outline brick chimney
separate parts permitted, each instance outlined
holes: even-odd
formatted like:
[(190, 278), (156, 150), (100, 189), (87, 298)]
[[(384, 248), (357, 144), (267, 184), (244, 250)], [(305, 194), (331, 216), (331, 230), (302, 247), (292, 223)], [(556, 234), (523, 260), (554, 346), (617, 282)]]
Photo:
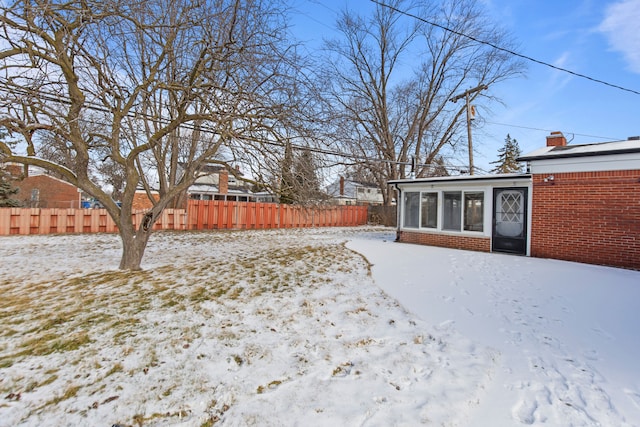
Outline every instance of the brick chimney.
[(13, 163), (9, 163), (11, 164), (6, 164), (4, 168), (6, 172), (10, 175), (12, 180), (21, 180), (28, 175), (28, 166), (24, 166)]
[(553, 132), (552, 131), (550, 135), (546, 137), (546, 145), (549, 147), (565, 146), (567, 145), (567, 141), (565, 136), (561, 132), (557, 131)]
[(343, 176), (340, 176), (340, 181), (339, 194), (340, 196), (344, 196), (345, 186), (345, 181)]
[(228, 194), (228, 176), (229, 172), (225, 169), (225, 170), (220, 171), (219, 176), (219, 184), (218, 182), (219, 190), (219, 194), (225, 195)]

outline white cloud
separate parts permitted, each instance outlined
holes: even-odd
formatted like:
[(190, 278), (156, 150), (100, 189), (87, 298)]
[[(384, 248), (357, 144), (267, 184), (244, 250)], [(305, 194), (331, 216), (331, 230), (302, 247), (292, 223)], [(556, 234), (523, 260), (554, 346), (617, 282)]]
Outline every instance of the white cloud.
[(605, 33), (612, 49), (622, 53), (630, 68), (633, 72), (640, 73), (640, 33), (638, 30), (638, 22), (640, 22), (640, 0), (622, 0), (607, 7), (604, 19), (598, 28), (601, 32)]
[[(573, 77), (573, 75), (557, 70), (553, 70), (549, 82), (549, 89), (555, 92), (561, 89), (566, 86)], [(569, 51), (564, 51), (553, 61), (553, 65), (560, 68), (569, 69), (574, 68), (571, 64), (571, 55)]]

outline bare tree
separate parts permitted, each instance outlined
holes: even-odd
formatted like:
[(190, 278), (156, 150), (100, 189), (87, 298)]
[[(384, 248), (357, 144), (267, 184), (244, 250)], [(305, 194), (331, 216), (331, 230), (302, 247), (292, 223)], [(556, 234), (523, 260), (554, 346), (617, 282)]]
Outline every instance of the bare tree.
[[(265, 152), (264, 143), (279, 140), (279, 129), (286, 127), (295, 106), (290, 82), (295, 80), (295, 61), (287, 39), (283, 10), (276, 0), (80, 0), (60, 1), (3, 1), (0, 12), (0, 125), (21, 136), (26, 146), (26, 155), (20, 155), (7, 144), (0, 143), (0, 160), (39, 166), (61, 176), (101, 202), (117, 225), (124, 246), (120, 269), (138, 269), (154, 223), (165, 208), (190, 186), (205, 163), (220, 160), (218, 154), (223, 149), (233, 157), (241, 157), (241, 151), (257, 148)], [(120, 207), (92, 176), (100, 162), (108, 162), (112, 175), (122, 177)], [(132, 213), (134, 194), (139, 186), (147, 190), (153, 205), (138, 228), (134, 227)], [(40, 158), (38, 152), (48, 149), (65, 149), (62, 158)], [(158, 198), (151, 197), (152, 190), (158, 190)]]
[[(407, 167), (414, 160), (418, 166), (416, 176), (434, 174), (430, 169), (441, 167), (435, 159), (457, 151), (465, 111), (463, 105), (448, 102), (457, 92), (479, 84), (491, 85), (522, 72), (522, 64), (507, 55), (462, 35), (509, 47), (510, 37), (486, 19), (476, 0), (449, 0), (438, 2), (411, 2), (400, 0), (390, 0), (384, 4), (378, 3), (371, 17), (361, 16), (352, 11), (344, 11), (337, 24), (342, 37), (326, 44), (331, 56), (324, 59), (321, 86), (334, 118), (334, 139), (345, 144), (355, 157), (369, 159), (363, 162), (381, 189), (386, 203), (392, 200), (386, 182), (391, 179), (404, 178)], [(423, 20), (402, 13), (407, 11)], [(438, 22), (439, 28), (426, 22)]]

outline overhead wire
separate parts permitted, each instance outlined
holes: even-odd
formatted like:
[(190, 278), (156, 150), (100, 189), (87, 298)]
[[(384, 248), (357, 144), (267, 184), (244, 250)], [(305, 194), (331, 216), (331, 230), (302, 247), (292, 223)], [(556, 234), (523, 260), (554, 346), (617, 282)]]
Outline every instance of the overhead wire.
[(529, 61), (563, 72), (597, 83), (602, 84), (617, 89), (635, 94), (640, 96), (640, 91), (628, 88), (599, 79), (561, 67), (549, 63), (514, 51), (500, 46), (494, 43), (483, 40), (477, 38), (453, 29), (447, 27), (406, 11), (402, 10), (378, 0), (369, 0), (378, 5), (392, 10), (406, 16), (420, 21), (430, 25), (473, 41), (482, 44), (492, 47), (492, 48)]
[[(533, 127), (518, 125), (502, 123), (494, 122), (485, 120), (484, 123), (515, 128), (525, 129), (550, 133), (556, 131), (551, 129), (545, 129)], [(624, 138), (605, 136), (600, 136), (585, 134), (566, 131), (567, 133), (571, 133), (572, 135), (577, 136), (592, 138), (600, 139), (608, 141), (618, 141)]]
[[(640, 91), (633, 90), (563, 68), (516, 52), (452, 29), (406, 11), (402, 10), (378, 0), (369, 0), (378, 5), (390, 9), (396, 12), (468, 39), (521, 58), (598, 83), (629, 92), (640, 95)], [(410, 166), (413, 162), (380, 159), (357, 155), (329, 149), (295, 144), (290, 144), (292, 149), (305, 150), (319, 154), (330, 155), (354, 160), (354, 161), (391, 163)], [(61, 99), (60, 94), (43, 94), (43, 99), (58, 102), (69, 103), (69, 100)], [(489, 122), (486, 123), (505, 126), (549, 132), (549, 130), (530, 127)], [(88, 103), (87, 108), (98, 112), (111, 113), (105, 107), (95, 104)], [(573, 135), (609, 140), (619, 140), (613, 138), (574, 133)], [(265, 144), (285, 148), (285, 142), (267, 141), (261, 141)], [(445, 164), (444, 167), (461, 170), (467, 166)], [(148, 119), (158, 120), (158, 117), (150, 117), (144, 114), (134, 113), (138, 117), (144, 117)], [(307, 0), (320, 5), (335, 13), (334, 10), (317, 1)], [(217, 132), (213, 129), (203, 129), (198, 130), (214, 134)], [(195, 130), (195, 126), (184, 124), (187, 129)], [(321, 24), (326, 25), (305, 14), (309, 18)], [(10, 84), (4, 83), (5, 88), (9, 89)]]
[[(405, 162), (392, 160), (378, 159), (339, 151), (330, 149), (303, 145), (293, 143), (287, 143), (293, 149), (309, 151), (318, 154), (330, 155), (354, 160), (355, 161), (389, 163), (405, 165), (411, 165), (410, 161)], [(69, 96), (39, 90), (38, 95), (41, 100), (54, 103), (70, 104)], [(169, 119), (138, 112), (131, 112), (127, 116), (131, 118), (141, 118), (163, 125), (169, 124)], [(26, 96), (31, 95), (29, 91), (23, 87), (18, 87), (12, 84), (4, 83), (0, 77), (0, 89), (9, 90), (18, 95)], [(109, 109), (101, 105), (89, 101), (85, 101), (85, 105), (88, 110), (108, 114), (113, 113)], [(282, 142), (263, 140), (262, 144), (284, 148), (287, 146), (286, 142)], [(200, 126), (197, 130), (213, 135), (219, 134), (215, 129)], [(195, 126), (184, 122), (181, 127), (191, 130), (196, 130)], [(100, 124), (94, 120), (93, 124)], [(88, 123), (92, 121), (85, 118)]]

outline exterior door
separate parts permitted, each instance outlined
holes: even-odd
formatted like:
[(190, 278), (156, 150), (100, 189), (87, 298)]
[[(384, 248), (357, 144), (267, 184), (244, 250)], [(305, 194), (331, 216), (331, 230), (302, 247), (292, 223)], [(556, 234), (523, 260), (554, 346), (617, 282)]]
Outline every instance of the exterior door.
[(525, 187), (517, 187), (513, 188), (494, 188), (493, 199), (493, 210), (492, 251), (499, 252), (505, 252), (525, 255), (527, 250), (527, 197), (528, 189)]

